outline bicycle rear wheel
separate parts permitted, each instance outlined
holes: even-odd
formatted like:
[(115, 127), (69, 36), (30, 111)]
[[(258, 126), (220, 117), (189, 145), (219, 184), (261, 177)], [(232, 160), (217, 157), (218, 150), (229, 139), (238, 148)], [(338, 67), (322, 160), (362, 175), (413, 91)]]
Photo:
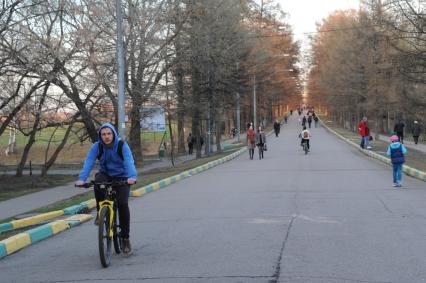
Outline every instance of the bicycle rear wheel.
[(122, 250), (122, 241), (121, 232), (120, 228), (118, 224), (118, 212), (116, 208), (115, 210), (113, 222), (113, 239), (114, 249), (116, 253), (116, 254), (120, 254)]
[(108, 207), (102, 207), (101, 212), (100, 210), (99, 223), (98, 237), (99, 245), (99, 252), (101, 263), (103, 267), (108, 267), (110, 263), (111, 259), (111, 247), (112, 237), (109, 236), (110, 224), (110, 211)]

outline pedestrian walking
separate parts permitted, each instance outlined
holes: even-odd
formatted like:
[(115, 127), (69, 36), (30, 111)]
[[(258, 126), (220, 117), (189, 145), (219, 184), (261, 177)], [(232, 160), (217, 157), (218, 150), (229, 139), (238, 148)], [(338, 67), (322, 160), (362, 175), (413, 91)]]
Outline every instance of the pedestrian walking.
[(303, 116), (302, 121), (302, 127), (306, 126), (307, 119), (306, 116)]
[(255, 139), (255, 134), (253, 129), (254, 128), (250, 126), (247, 132), (247, 137), (246, 139), (247, 147), (249, 151), (249, 156), (252, 161), (254, 155)]
[(311, 127), (312, 119), (312, 115), (309, 115), (307, 121), (308, 121), (308, 125), (310, 129)]
[(285, 124), (287, 124), (288, 120), (287, 114), (284, 118)]
[(403, 144), (404, 133), (404, 129), (405, 125), (402, 121), (403, 120), (399, 120), (395, 125), (394, 127), (394, 131), (398, 137), (400, 142)]
[(189, 155), (192, 155), (193, 153), (193, 147), (194, 143), (193, 142), (194, 140), (192, 136), (192, 132), (191, 134), (190, 132), (187, 138), (188, 152)]
[(402, 170), (403, 164), (405, 161), (405, 156), (407, 152), (407, 150), (403, 144), (399, 142), (399, 137), (395, 135), (394, 135), (390, 137), (391, 144), (389, 146), (387, 150), (387, 155), (391, 157), (391, 160), (393, 168), (393, 187), (401, 187), (402, 185)]
[(319, 120), (318, 116), (315, 115), (314, 118), (314, 120), (315, 128), (319, 127), (318, 126)]
[(417, 146), (418, 143), (418, 140), (421, 133), (421, 128), (419, 123), (417, 122), (419, 121), (414, 121), (412, 128), (412, 134), (414, 141), (414, 142)]
[(359, 124), (358, 125), (359, 134), (361, 137), (361, 145), (360, 143), (361, 148), (366, 149), (371, 149), (370, 145), (369, 147), (370, 134), (370, 130), (369, 130), (367, 117), (363, 117)]
[(259, 126), (258, 131), (255, 136), (255, 143), (258, 148), (259, 156), (259, 160), (264, 158), (264, 150), (266, 146), (266, 136), (264, 132), (263, 131), (262, 127), (260, 127)]
[(280, 129), (281, 125), (277, 119), (276, 121), (275, 121), (273, 126), (276, 137), (278, 137), (279, 133), (280, 133)]

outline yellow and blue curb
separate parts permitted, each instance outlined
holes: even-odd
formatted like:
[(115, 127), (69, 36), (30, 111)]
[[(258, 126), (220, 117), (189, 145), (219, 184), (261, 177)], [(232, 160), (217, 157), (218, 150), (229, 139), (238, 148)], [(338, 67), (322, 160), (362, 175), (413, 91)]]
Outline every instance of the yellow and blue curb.
[(58, 220), (27, 231), (18, 234), (2, 241), (0, 241), (0, 259), (4, 257), (22, 249), (30, 245), (50, 237), (61, 232), (70, 228), (78, 225), (91, 219), (93, 215), (83, 214), (77, 214), (62, 220)]
[(0, 224), (0, 234), (7, 231), (26, 227), (35, 225), (45, 221), (53, 219), (63, 215), (73, 215), (84, 209), (91, 209), (95, 207), (96, 203), (94, 199), (92, 199), (81, 203), (64, 209), (41, 214), (35, 216), (29, 217), (23, 219), (15, 220), (5, 223)]
[[(388, 158), (376, 153), (369, 150), (363, 149), (360, 148), (359, 145), (343, 136), (327, 126), (326, 124), (322, 122), (322, 125), (329, 131), (344, 141), (353, 146), (359, 150), (366, 155), (378, 160), (379, 160), (389, 165), (392, 165), (391, 160)], [(403, 169), (402, 171), (407, 175), (412, 177), (426, 182), (426, 172), (411, 167), (406, 165), (403, 165)]]
[(139, 197), (152, 192), (166, 187), (179, 181), (183, 179), (194, 175), (202, 172), (230, 160), (238, 156), (243, 152), (246, 151), (246, 148), (243, 148), (225, 157), (207, 163), (173, 176), (166, 178), (130, 192), (130, 196), (135, 197)]

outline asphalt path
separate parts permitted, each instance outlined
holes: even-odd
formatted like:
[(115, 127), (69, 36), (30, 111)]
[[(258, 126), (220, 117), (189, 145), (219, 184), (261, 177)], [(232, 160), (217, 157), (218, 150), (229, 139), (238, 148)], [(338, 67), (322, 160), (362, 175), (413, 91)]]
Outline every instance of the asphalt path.
[(98, 257), (96, 227), (91, 223), (87, 223), (27, 248), (0, 261), (1, 282), (218, 282), (426, 282), (426, 183), (403, 176), (404, 188), (392, 188), (391, 168), (363, 155), (321, 128), (312, 129), (311, 152), (306, 156), (299, 145), (297, 117), (293, 114), (288, 125), (284, 125), (279, 138), (268, 136), (268, 149), (263, 160), (249, 160), (247, 152), (234, 160), (177, 183), (162, 190), (131, 201), (131, 237), (134, 253), (129, 257), (114, 255), (110, 268), (102, 269)]

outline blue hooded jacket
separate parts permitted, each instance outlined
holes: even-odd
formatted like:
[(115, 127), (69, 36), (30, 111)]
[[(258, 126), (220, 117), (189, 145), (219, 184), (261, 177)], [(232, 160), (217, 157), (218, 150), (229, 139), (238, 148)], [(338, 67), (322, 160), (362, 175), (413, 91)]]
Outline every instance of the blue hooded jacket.
[[(104, 173), (112, 177), (118, 177), (131, 178), (136, 180), (137, 176), (137, 172), (134, 164), (134, 160), (130, 149), (127, 143), (124, 143), (122, 150), (124, 160), (118, 155), (117, 151), (119, 140), (120, 140), (114, 127), (109, 123), (104, 123), (98, 131), (99, 141), (94, 143), (90, 149), (85, 159), (83, 168), (79, 176), (79, 181), (86, 181), (97, 159), (99, 150), (99, 143), (102, 143), (103, 149), (103, 153), (99, 160), (100, 166), (99, 172)], [(101, 138), (100, 131), (106, 127), (112, 130), (114, 137), (113, 144), (111, 147), (104, 144)]]

